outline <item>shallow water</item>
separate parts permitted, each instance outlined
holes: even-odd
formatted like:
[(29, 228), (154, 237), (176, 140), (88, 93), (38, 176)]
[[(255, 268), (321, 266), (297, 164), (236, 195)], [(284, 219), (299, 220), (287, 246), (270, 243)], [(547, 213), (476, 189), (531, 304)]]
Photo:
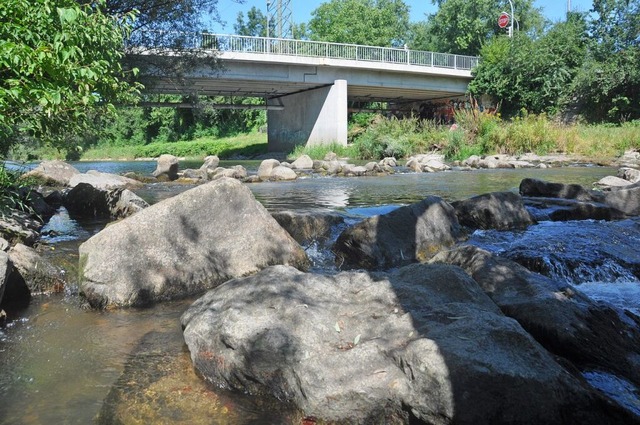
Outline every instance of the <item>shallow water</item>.
[[(0, 424), (88, 424), (98, 414), (111, 390), (121, 384), (122, 373), (131, 362), (144, 337), (156, 333), (169, 334), (165, 349), (180, 366), (184, 381), (162, 390), (155, 386), (153, 391), (176, 391), (176, 387), (194, 389), (199, 381), (192, 372), (181, 336), (179, 317), (192, 300), (160, 305), (146, 310), (131, 309), (102, 312), (86, 309), (71, 284), (65, 294), (35, 298), (31, 304), (0, 331)], [(311, 177), (292, 182), (262, 183), (248, 185), (258, 200), (270, 211), (291, 209), (313, 211), (338, 211), (352, 223), (364, 217), (387, 212), (434, 194), (448, 200), (455, 200), (493, 191), (516, 190), (522, 178), (531, 177), (552, 181), (590, 185), (604, 176), (615, 174), (615, 170), (596, 167), (579, 167), (541, 170), (502, 170), (458, 171), (430, 174), (402, 173), (386, 177), (341, 178), (337, 177)], [(267, 408), (250, 398), (216, 391), (209, 398), (211, 404), (199, 411), (197, 403), (190, 405), (192, 422), (221, 424), (272, 423), (290, 423), (289, 413), (280, 413), (271, 406)], [(74, 275), (78, 244), (103, 228), (104, 222), (70, 220), (63, 211), (48, 224), (49, 235), (45, 237), (46, 255), (69, 268), (69, 274)], [(582, 289), (591, 296), (637, 312), (640, 296), (638, 282), (602, 279), (598, 282), (580, 282)], [(121, 173), (131, 171), (147, 174), (156, 166), (152, 162), (116, 163), (101, 162), (74, 164), (79, 168)], [(192, 186), (153, 184), (137, 192), (152, 203), (177, 194)], [(314, 271), (326, 269), (333, 261), (325, 246), (316, 244), (305, 247), (315, 264)], [(146, 416), (155, 404), (147, 398), (146, 413), (133, 412), (129, 418), (147, 418), (135, 423), (171, 423), (159, 417)], [(497, 250), (510, 238), (519, 237), (513, 233), (504, 240), (496, 236), (492, 242)], [(258, 165), (254, 162), (245, 164), (251, 173)], [(208, 396), (211, 389), (204, 387), (197, 391)], [(164, 402), (162, 409), (171, 409), (171, 403)]]

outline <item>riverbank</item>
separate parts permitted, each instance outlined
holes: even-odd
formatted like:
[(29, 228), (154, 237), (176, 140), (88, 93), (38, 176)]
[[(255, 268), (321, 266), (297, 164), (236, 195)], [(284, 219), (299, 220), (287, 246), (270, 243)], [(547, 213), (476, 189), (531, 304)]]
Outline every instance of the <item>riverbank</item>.
[[(398, 119), (369, 114), (361, 114), (352, 123), (349, 130), (349, 143), (345, 146), (334, 143), (324, 146), (297, 147), (289, 152), (282, 152), (278, 159), (294, 160), (305, 153), (314, 159), (321, 159), (330, 151), (337, 153), (340, 157), (362, 160), (376, 160), (392, 156), (400, 160), (415, 155), (437, 152), (444, 155), (448, 161), (464, 160), (473, 155), (488, 155), (505, 154), (513, 156), (531, 152), (541, 155), (566, 155), (578, 158), (583, 162), (610, 164), (627, 150), (640, 149), (640, 120), (619, 125), (575, 123), (568, 125), (556, 122), (543, 115), (529, 115), (506, 121), (495, 115), (471, 112), (460, 112), (456, 117), (458, 122), (452, 126), (443, 126), (415, 118)], [(139, 145), (112, 145), (106, 140), (94, 145), (75, 150), (73, 159), (86, 161), (105, 160), (135, 160), (143, 158), (156, 158), (162, 154), (169, 154), (179, 157), (200, 160), (210, 155), (216, 155), (222, 159), (261, 159), (268, 153), (266, 132), (254, 131), (223, 138), (205, 137), (165, 143), (156, 142)], [(13, 158), (62, 159), (69, 155), (63, 151), (42, 148), (32, 153), (15, 152)]]

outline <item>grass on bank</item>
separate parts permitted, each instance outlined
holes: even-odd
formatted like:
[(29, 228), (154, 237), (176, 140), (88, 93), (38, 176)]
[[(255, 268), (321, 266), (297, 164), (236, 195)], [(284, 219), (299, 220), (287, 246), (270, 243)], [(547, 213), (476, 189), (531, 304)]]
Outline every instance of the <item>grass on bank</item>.
[(121, 146), (100, 146), (84, 151), (81, 156), (81, 160), (132, 160), (140, 158), (154, 158), (164, 154), (170, 154), (178, 157), (195, 158), (203, 158), (209, 155), (218, 155), (221, 159), (232, 158), (253, 157), (267, 152), (267, 137), (266, 133), (252, 132), (231, 137), (219, 138), (205, 137), (190, 141), (183, 141), (163, 143), (153, 143), (145, 145)]
[[(328, 152), (334, 152), (341, 157), (364, 160), (377, 160), (390, 156), (403, 160), (415, 154), (435, 152), (444, 153), (448, 160), (463, 160), (472, 155), (508, 154), (515, 155), (531, 152), (541, 155), (560, 153), (581, 156), (597, 162), (615, 158), (630, 149), (640, 149), (640, 121), (633, 121), (620, 125), (560, 124), (543, 115), (527, 115), (508, 121), (503, 121), (498, 115), (468, 111), (461, 111), (456, 114), (456, 126), (437, 125), (431, 121), (414, 118), (398, 119), (372, 115), (368, 120), (350, 128), (349, 143), (346, 147), (337, 143), (318, 146), (297, 146), (286, 158), (292, 161), (304, 153), (315, 159), (323, 159)], [(253, 132), (225, 138), (205, 137), (187, 141), (126, 146), (98, 146), (82, 152), (81, 160), (131, 160), (141, 158), (155, 158), (162, 154), (169, 154), (181, 157), (202, 159), (208, 155), (217, 155), (222, 159), (249, 158), (268, 153), (266, 133)], [(57, 157), (50, 153), (42, 157)], [(58, 153), (58, 157), (64, 158), (64, 153)]]

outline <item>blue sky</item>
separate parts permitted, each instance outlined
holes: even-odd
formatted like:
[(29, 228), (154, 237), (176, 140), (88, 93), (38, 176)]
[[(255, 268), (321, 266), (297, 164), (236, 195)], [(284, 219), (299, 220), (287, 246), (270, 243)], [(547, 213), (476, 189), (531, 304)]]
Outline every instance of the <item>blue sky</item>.
[[(216, 24), (212, 24), (208, 30), (218, 33), (233, 33), (233, 24), (235, 23), (238, 12), (244, 12), (245, 16), (247, 11), (254, 6), (266, 13), (266, 0), (244, 0), (243, 4), (239, 4), (237, 0), (218, 0), (218, 9), (221, 19), (226, 21), (226, 25)], [(319, 5), (325, 2), (325, 0), (289, 0), (290, 8), (292, 11), (292, 17), (294, 22), (306, 22), (310, 20), (312, 11), (316, 9)], [(554, 21), (564, 20), (567, 7), (567, 1), (561, 0), (534, 0), (536, 6), (542, 9), (545, 16)], [(405, 0), (405, 3), (410, 6), (411, 12), (411, 21), (418, 21), (424, 20), (426, 14), (434, 13), (437, 9), (433, 4), (431, 0)], [(592, 7), (592, 0), (571, 0), (571, 6), (573, 11), (586, 12)], [(508, 1), (505, 0), (505, 9), (509, 8)]]

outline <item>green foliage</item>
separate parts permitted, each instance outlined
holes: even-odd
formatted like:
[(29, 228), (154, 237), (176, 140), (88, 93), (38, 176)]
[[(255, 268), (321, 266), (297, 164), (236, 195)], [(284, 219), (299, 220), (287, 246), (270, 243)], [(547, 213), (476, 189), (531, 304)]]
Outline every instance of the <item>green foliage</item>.
[(346, 146), (336, 143), (332, 143), (325, 145), (320, 145), (306, 146), (300, 145), (296, 146), (293, 152), (288, 155), (288, 159), (294, 160), (303, 155), (307, 155), (313, 159), (320, 160), (324, 159), (328, 152), (332, 152), (336, 154), (340, 157), (355, 157), (357, 153), (353, 146)]
[(405, 119), (385, 118), (379, 116), (367, 129), (356, 137), (353, 143), (360, 159), (381, 159), (385, 157), (405, 158), (413, 154), (427, 152), (440, 143), (446, 136), (443, 130), (439, 129), (432, 123), (428, 121), (422, 121), (414, 117)]
[(512, 40), (504, 37), (494, 39), (483, 47), (481, 53), (483, 60), (473, 72), (475, 77), (469, 86), (469, 92), (475, 96), (488, 94), (501, 103), (502, 113), (507, 116), (516, 116), (522, 109), (535, 114), (545, 113), (554, 114), (561, 108), (563, 99), (570, 98), (571, 83), (577, 73), (585, 54), (586, 44), (585, 31), (587, 26), (580, 16), (575, 16), (572, 20), (557, 24), (540, 38), (534, 39), (524, 34), (517, 34)]
[(29, 204), (28, 199), (30, 196), (29, 182), (21, 180), (20, 177), (23, 173), (18, 170), (7, 170), (5, 163), (0, 164), (0, 215), (5, 216), (15, 209), (23, 211), (29, 214), (34, 214), (33, 210)]
[(125, 82), (126, 75), (121, 65), (123, 40), (134, 17), (133, 12), (119, 16), (108, 16), (101, 10), (105, 3), (101, 1), (80, 5), (74, 0), (5, 0), (0, 11), (0, 110), (0, 154), (5, 155), (11, 146), (25, 137), (34, 137), (63, 145), (68, 133), (79, 133), (91, 125), (92, 111), (100, 110), (103, 115), (114, 111), (114, 103), (132, 100), (138, 87)]
[[(505, 3), (492, 0), (435, 0), (432, 2), (438, 4), (439, 8), (436, 14), (430, 16), (428, 26), (421, 29), (425, 32), (420, 39), (427, 43), (420, 47), (435, 51), (468, 55), (478, 55), (483, 45), (500, 34), (504, 34), (506, 30), (498, 28), (497, 17), (505, 8)], [(522, 0), (515, 3), (516, 8), (514, 12), (515, 16), (518, 21), (521, 32), (538, 31), (542, 28), (543, 20), (539, 10), (533, 7), (533, 0)]]
[(388, 47), (394, 46), (399, 47), (405, 43), (409, 27), (409, 7), (401, 0), (332, 0), (322, 4), (312, 12), (312, 18), (309, 23), (308, 28), (309, 37), (313, 40)]
[[(233, 27), (236, 35), (250, 36), (265, 37), (267, 36), (267, 28), (266, 24), (267, 18), (262, 12), (262, 11), (254, 6), (247, 12), (247, 21), (245, 22), (243, 12), (238, 12), (237, 20)], [(274, 28), (270, 28), (270, 34), (275, 34)]]
[(250, 157), (268, 152), (267, 151), (266, 134), (253, 133), (224, 138), (218, 138), (204, 137), (189, 141), (184, 141), (165, 143), (157, 142), (145, 145), (127, 146), (112, 146), (106, 145), (89, 149), (82, 154), (82, 159), (88, 160), (95, 159), (120, 159), (153, 158), (163, 154), (169, 154), (179, 157), (185, 157), (202, 158), (208, 155), (217, 155), (221, 158), (227, 158), (237, 156)]

